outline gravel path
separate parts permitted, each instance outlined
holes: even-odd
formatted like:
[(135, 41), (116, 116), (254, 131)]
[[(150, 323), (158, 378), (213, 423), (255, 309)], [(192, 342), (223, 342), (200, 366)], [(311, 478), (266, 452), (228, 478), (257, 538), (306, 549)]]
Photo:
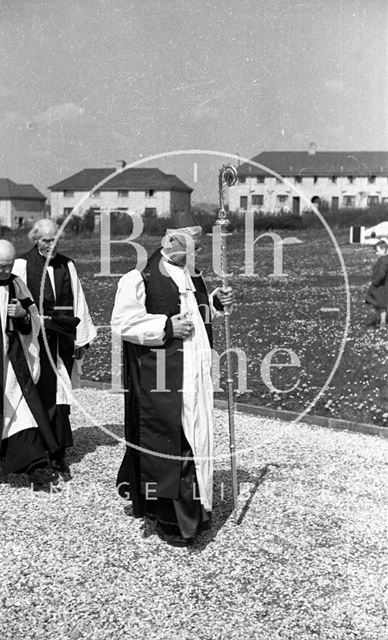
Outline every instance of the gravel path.
[(81, 406), (93, 414), (93, 424), (76, 405), (73, 410), (75, 447), (70, 456), (72, 480), (61, 483), (56, 493), (31, 492), (25, 476), (10, 476), (0, 482), (1, 543), (0, 624), (1, 640), (86, 640), (221, 640), (332, 639), (383, 640), (388, 638), (384, 584), (387, 580), (387, 479), (388, 443), (386, 439), (240, 415), (236, 416), (239, 456), (240, 503), (237, 520), (231, 515), (228, 450), (227, 413), (216, 410), (216, 453), (214, 531), (204, 534), (192, 549), (178, 549), (167, 546), (150, 530), (145, 531), (141, 520), (131, 518), (129, 509), (115, 493), (115, 478), (124, 446), (97, 425), (101, 424), (119, 438), (122, 434), (122, 396), (84, 388), (76, 394)]

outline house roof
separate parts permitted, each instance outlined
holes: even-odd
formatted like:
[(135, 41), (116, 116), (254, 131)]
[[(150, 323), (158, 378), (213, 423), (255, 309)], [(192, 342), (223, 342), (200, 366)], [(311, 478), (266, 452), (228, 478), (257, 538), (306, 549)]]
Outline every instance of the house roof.
[[(131, 168), (121, 172), (113, 177), (101, 187), (100, 191), (110, 191), (119, 189), (132, 191), (153, 189), (159, 191), (179, 191), (191, 193), (193, 190), (180, 180), (176, 175), (170, 174), (166, 174), (156, 168)], [(50, 191), (61, 191), (65, 190), (80, 191), (89, 191), (105, 178), (116, 171), (114, 168), (96, 168), (94, 169), (85, 169), (49, 187)]]
[[(327, 176), (336, 175), (355, 176), (388, 175), (388, 152), (370, 151), (346, 151), (322, 152), (318, 151), (312, 154), (307, 151), (265, 151), (256, 156), (252, 160), (276, 172), (285, 177), (290, 176)], [(238, 167), (238, 176), (269, 176), (268, 172), (245, 162)]]
[(9, 179), (5, 178), (0, 178), (0, 200), (20, 199), (39, 200), (45, 201), (46, 197), (40, 192), (31, 184), (18, 184)]

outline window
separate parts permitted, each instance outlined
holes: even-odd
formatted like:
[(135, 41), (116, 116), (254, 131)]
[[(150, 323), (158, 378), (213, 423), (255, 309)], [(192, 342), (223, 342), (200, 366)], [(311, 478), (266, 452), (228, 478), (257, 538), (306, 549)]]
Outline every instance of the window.
[(64, 190), (63, 194), (65, 198), (72, 197), (74, 197), (74, 191), (68, 190)]
[(257, 179), (257, 183), (264, 183), (265, 179), (264, 176), (258, 176)]
[(286, 195), (278, 195), (277, 198), (278, 203), (283, 203), (287, 202), (288, 198), (288, 196)]
[(318, 180), (318, 176), (314, 176), (313, 180), (314, 184), (317, 184)]
[(354, 179), (354, 177), (352, 176), (348, 176), (348, 181), (351, 185), (353, 183)]
[(247, 196), (240, 196), (240, 208), (246, 210), (247, 210), (248, 199)]
[(280, 178), (276, 178), (276, 182), (278, 183), (282, 183), (282, 180)]
[(301, 176), (296, 176), (295, 179), (295, 183), (302, 183), (303, 177)]
[(376, 176), (374, 175), (372, 175), (368, 177), (368, 182), (372, 184), (374, 184), (376, 180)]
[(118, 190), (117, 192), (117, 196), (120, 197), (128, 197), (128, 190)]
[(145, 192), (146, 197), (152, 197), (154, 194), (154, 190), (152, 189), (150, 189)]
[(252, 195), (252, 205), (263, 205), (263, 195), (255, 194), (256, 195)]
[(337, 176), (331, 176), (331, 182), (335, 184), (337, 181)]
[(379, 197), (377, 196), (368, 196), (367, 199), (367, 206), (372, 207), (378, 205), (379, 201)]
[(345, 207), (354, 207), (355, 203), (355, 196), (344, 196), (343, 199), (343, 203)]
[(100, 197), (101, 193), (99, 190), (95, 192), (92, 195), (93, 198), (97, 198)]
[(68, 216), (72, 212), (73, 208), (71, 207), (65, 207), (63, 210), (63, 214), (64, 216)]
[(239, 176), (239, 181), (242, 185), (243, 184), (246, 182), (246, 177), (244, 176)]

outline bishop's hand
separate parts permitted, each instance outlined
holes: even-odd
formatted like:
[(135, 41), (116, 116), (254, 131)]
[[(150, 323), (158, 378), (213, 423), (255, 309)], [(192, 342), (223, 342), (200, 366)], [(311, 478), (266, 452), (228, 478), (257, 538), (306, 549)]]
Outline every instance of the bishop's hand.
[(182, 339), (186, 339), (192, 335), (194, 328), (193, 322), (189, 319), (183, 314), (177, 314), (171, 317), (171, 320), (173, 332), (173, 337)]
[(216, 295), (219, 300), (224, 307), (227, 307), (232, 305), (235, 301), (235, 297), (233, 289), (231, 287), (227, 287), (225, 288), (219, 288)]

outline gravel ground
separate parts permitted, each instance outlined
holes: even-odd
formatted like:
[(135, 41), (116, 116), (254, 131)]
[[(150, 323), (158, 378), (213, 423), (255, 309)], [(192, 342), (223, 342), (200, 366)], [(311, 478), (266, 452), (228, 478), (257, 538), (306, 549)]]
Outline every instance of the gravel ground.
[(377, 640), (388, 638), (384, 588), (387, 578), (386, 521), (388, 441), (374, 437), (241, 415), (236, 416), (239, 456), (240, 497), (237, 518), (231, 514), (231, 494), (229, 484), (227, 413), (216, 410), (216, 453), (214, 527), (189, 550), (169, 547), (139, 520), (131, 518), (129, 509), (115, 493), (115, 478), (124, 446), (97, 425), (103, 425), (118, 437), (122, 435), (122, 396), (84, 388), (76, 394), (83, 408), (92, 412), (96, 422), (91, 422), (76, 405), (73, 410), (75, 446), (70, 457), (72, 480), (60, 484), (56, 493), (31, 492), (25, 476), (9, 476), (0, 483), (1, 542), (0, 627), (2, 640), (75, 640), (79, 639), (214, 640), (338, 639)]

